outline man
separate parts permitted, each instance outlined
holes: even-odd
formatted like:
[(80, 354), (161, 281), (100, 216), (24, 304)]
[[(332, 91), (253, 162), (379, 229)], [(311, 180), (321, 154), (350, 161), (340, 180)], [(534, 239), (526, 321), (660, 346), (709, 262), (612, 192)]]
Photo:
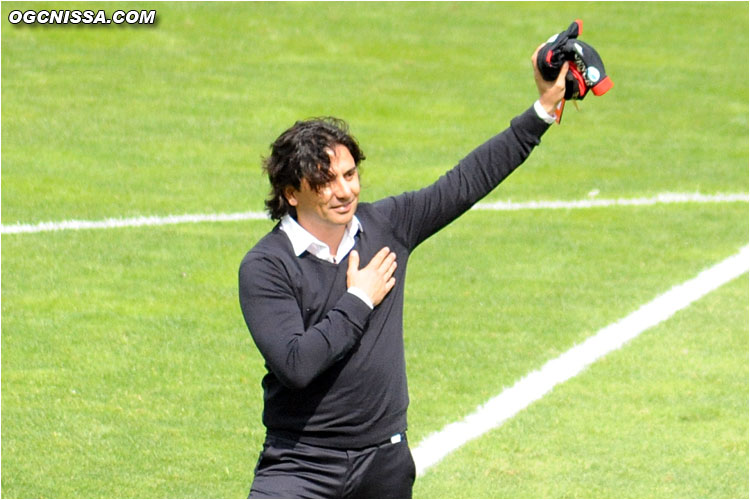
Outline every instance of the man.
[(342, 121), (331, 119), (298, 122), (275, 141), (264, 166), (273, 189), (266, 205), (272, 218), (281, 221), (245, 255), (239, 270), (240, 305), (249, 330), (266, 363), (263, 420), (267, 434), (249, 497), (410, 498), (416, 471), (406, 439), (408, 401), (402, 327), (404, 283), (408, 257), (415, 247), (470, 208), (523, 162), (554, 120), (554, 109), (564, 96), (567, 62), (555, 82), (543, 81), (535, 63), (538, 49), (531, 58), (540, 100), (513, 121), (508, 129), (481, 145), (430, 187), (367, 204), (358, 202), (360, 191), (358, 164), (365, 158), (355, 139), (349, 135)]

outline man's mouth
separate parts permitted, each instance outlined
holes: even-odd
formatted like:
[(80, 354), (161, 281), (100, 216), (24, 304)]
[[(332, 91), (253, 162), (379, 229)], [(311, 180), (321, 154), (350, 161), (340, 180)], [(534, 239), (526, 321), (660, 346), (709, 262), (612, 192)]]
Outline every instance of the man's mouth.
[(346, 213), (350, 211), (353, 206), (354, 202), (354, 200), (352, 200), (352, 201), (332, 207), (333, 210), (338, 213)]

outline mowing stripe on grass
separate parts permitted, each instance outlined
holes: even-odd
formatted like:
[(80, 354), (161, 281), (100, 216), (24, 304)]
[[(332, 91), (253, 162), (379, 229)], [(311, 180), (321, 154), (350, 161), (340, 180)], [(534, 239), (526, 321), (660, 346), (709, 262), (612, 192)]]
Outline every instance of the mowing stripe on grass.
[(422, 475), (426, 470), (466, 443), (499, 426), (558, 385), (577, 375), (589, 365), (607, 354), (618, 349), (644, 331), (664, 321), (715, 289), (747, 272), (750, 267), (750, 246), (745, 246), (735, 255), (701, 272), (694, 278), (657, 297), (626, 317), (604, 328), (580, 344), (575, 346), (556, 358), (549, 361), (538, 370), (528, 374), (511, 387), (506, 389), (460, 421), (449, 424), (439, 431), (425, 438), (413, 451), (418, 475)]
[[(215, 222), (251, 220), (268, 220), (267, 214), (260, 212), (241, 212), (239, 213), (193, 214), (158, 216), (142, 216), (131, 218), (111, 218), (97, 221), (87, 220), (72, 220), (56, 222), (45, 222), (33, 224), (24, 224), (0, 225), (0, 234), (36, 233), (54, 231), (90, 229), (104, 229), (146, 226), (158, 226), (188, 223)], [(685, 203), (711, 203), (750, 202), (750, 195), (742, 193), (707, 195), (696, 193), (663, 193), (652, 197), (608, 199), (593, 199), (562, 201), (541, 201), (519, 202), (502, 201), (491, 203), (480, 203), (474, 206), (475, 210), (509, 211), (537, 209), (575, 209), (620, 206), (646, 206), (660, 204)]]

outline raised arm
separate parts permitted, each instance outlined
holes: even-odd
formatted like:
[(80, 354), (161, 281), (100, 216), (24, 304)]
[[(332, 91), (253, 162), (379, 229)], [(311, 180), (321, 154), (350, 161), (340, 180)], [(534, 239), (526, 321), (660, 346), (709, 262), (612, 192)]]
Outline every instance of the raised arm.
[(409, 248), (413, 248), (462, 214), (491, 191), (524, 162), (554, 120), (554, 110), (563, 97), (565, 89), (565, 75), (568, 68), (567, 63), (561, 68), (560, 75), (555, 82), (544, 81), (535, 63), (539, 47), (531, 57), (539, 100), (525, 112), (512, 120), (509, 128), (489, 140), (470, 153), (455, 167), (431, 185), (419, 191), (408, 192), (399, 196), (387, 198), (374, 205), (394, 222), (394, 228)]

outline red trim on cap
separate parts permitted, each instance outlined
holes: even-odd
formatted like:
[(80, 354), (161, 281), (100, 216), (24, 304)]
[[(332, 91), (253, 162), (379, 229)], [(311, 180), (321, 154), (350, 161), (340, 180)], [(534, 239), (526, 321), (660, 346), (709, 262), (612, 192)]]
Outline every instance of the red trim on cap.
[(613, 87), (613, 83), (607, 75), (606, 77), (594, 86), (593, 86), (591, 90), (596, 96), (600, 96), (604, 94), (608, 91)]
[(575, 21), (578, 25), (578, 34), (579, 36), (582, 32), (583, 28), (583, 21), (580, 19), (576, 19)]
[(579, 98), (583, 98), (586, 94), (587, 90), (586, 84), (583, 76), (580, 72), (576, 66), (570, 64), (569, 71), (574, 77), (578, 85), (579, 94)]

